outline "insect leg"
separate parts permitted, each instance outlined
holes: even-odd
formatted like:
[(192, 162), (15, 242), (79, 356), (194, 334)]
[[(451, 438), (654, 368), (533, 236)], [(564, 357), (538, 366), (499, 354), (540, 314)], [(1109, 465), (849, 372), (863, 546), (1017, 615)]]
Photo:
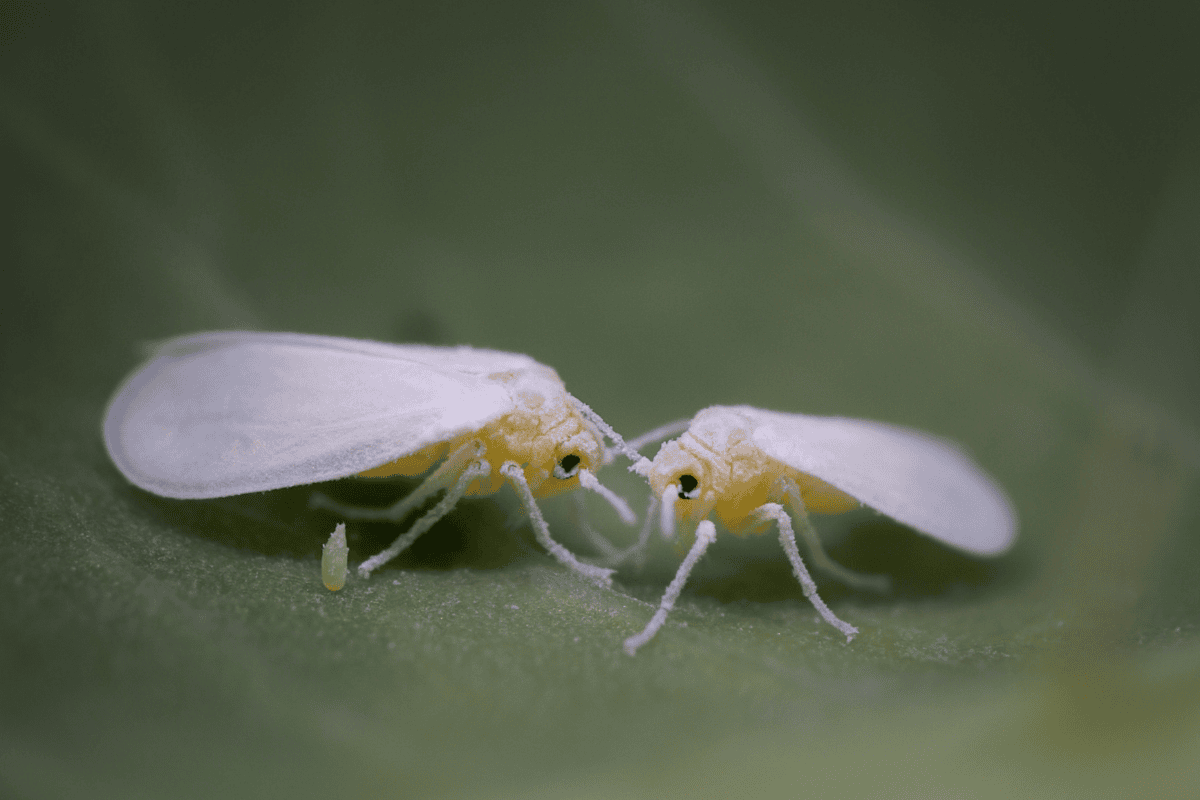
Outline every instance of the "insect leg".
[(644, 564), (646, 559), (646, 550), (653, 528), (654, 518), (658, 509), (659, 499), (652, 491), (649, 496), (645, 519), (637, 541), (631, 550), (634, 556), (634, 565), (640, 569)]
[(540, 544), (561, 563), (587, 578), (606, 588), (611, 586), (613, 570), (579, 562), (570, 551), (552, 539), (548, 526), (537, 505), (520, 465), (513, 461), (507, 461), (501, 467), (499, 472), (511, 482), (530, 518), (535, 535)]
[(882, 594), (890, 591), (891, 580), (889, 576), (858, 573), (846, 568), (832, 560), (823, 549), (818, 535), (808, 517), (797, 483), (791, 477), (783, 477), (781, 481), (789, 508), (796, 519), (800, 534), (804, 539), (815, 566), (851, 588), (871, 591)]
[(780, 543), (792, 564), (794, 574), (800, 583), (804, 594), (825, 621), (836, 628), (846, 636), (848, 643), (858, 633), (858, 629), (839, 619), (819, 597), (816, 586), (808, 572), (799, 554), (790, 518), (781, 505), (777, 503), (767, 503), (755, 509), (754, 516), (764, 522), (772, 518), (778, 523)]
[(646, 557), (646, 549), (658, 515), (659, 497), (651, 491), (643, 524), (636, 542), (616, 555), (611, 563), (620, 564), (632, 555), (635, 567), (640, 568), (644, 565)]
[(401, 535), (387, 548), (363, 562), (358, 568), (360, 576), (365, 578), (373, 571), (398, 555), (451, 510), (463, 496), (474, 479), (486, 476), (491, 472), (490, 464), (482, 459), (469, 465), (462, 473), (454, 485), (439, 502), (417, 520), (405, 533)]
[(706, 519), (697, 525), (695, 541), (680, 566), (675, 576), (665, 591), (658, 608), (645, 628), (639, 633), (626, 639), (624, 643), (624, 651), (632, 657), (639, 648), (648, 642), (664, 624), (667, 617), (674, 605), (692, 569), (715, 538), (716, 532), (714, 523)]
[(469, 460), (482, 456), (486, 449), (479, 440), (471, 440), (454, 451), (424, 480), (409, 494), (390, 507), (380, 508), (342, 504), (317, 491), (309, 499), (309, 507), (324, 509), (349, 519), (372, 520), (384, 520), (400, 523), (414, 510), (439, 491), (451, 488)]
[(595, 548), (601, 552), (603, 563), (615, 563), (619, 558), (620, 554), (610, 541), (591, 526), (587, 519), (584, 500), (582, 493), (573, 493), (573, 505), (576, 524)]

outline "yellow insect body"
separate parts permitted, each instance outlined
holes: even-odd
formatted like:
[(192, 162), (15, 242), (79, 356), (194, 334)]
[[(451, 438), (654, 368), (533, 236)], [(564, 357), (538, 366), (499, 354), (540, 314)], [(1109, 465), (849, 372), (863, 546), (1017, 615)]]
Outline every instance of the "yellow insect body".
[[(413, 476), (422, 475), (470, 442), (477, 441), (482, 449), (478, 457), (494, 465), (515, 462), (521, 465), (525, 479), (534, 497), (538, 499), (550, 497), (579, 487), (579, 470), (595, 471), (603, 463), (605, 451), (601, 434), (592, 423), (585, 419), (570, 399), (562, 382), (554, 372), (529, 371), (489, 375), (489, 379), (508, 386), (517, 400), (517, 408), (475, 432), (429, 446), (417, 452), (360, 473), (362, 477)], [(505, 479), (495, 472), (472, 480), (463, 496), (476, 497), (493, 494), (503, 487)], [(573, 469), (563, 470), (564, 458)]]
[(520, 370), (489, 374), (487, 380), (508, 390), (514, 401), (514, 409), (474, 431), (432, 445), (357, 474), (362, 477), (417, 476), (438, 465), (411, 494), (387, 510), (352, 508), (317, 494), (313, 504), (357, 519), (386, 518), (398, 522), (441, 490), (444, 498), (385, 550), (361, 563), (359, 572), (363, 577), (404, 550), (464, 496), (487, 496), (500, 490), (506, 482), (511, 483), (530, 517), (537, 539), (562, 563), (605, 586), (610, 585), (612, 570), (580, 562), (552, 538), (535, 501), (583, 486), (604, 496), (627, 522), (635, 521), (632, 513), (621, 499), (598, 483), (591, 471), (604, 464), (606, 452), (601, 429), (584, 413), (599, 417), (569, 395), (555, 370), (537, 364)]
[(733, 534), (763, 533), (768, 524), (753, 515), (765, 502), (788, 503), (782, 479), (789, 478), (797, 484), (805, 511), (813, 513), (838, 514), (861, 507), (859, 501), (818, 478), (782, 464), (764, 453), (754, 442), (739, 415), (719, 412), (699, 416), (680, 438), (663, 445), (653, 460), (646, 477), (655, 495), (661, 498), (671, 485), (679, 486), (682, 477), (691, 476), (700, 488), (698, 497), (674, 503), (675, 519), (689, 529), (712, 514)]

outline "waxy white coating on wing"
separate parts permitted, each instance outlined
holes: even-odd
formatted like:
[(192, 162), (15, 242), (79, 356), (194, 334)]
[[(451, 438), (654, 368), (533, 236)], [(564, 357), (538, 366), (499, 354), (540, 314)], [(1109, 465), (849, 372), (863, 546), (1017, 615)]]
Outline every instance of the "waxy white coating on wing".
[(561, 384), (553, 370), (524, 355), (464, 347), (453, 348), (382, 343), (324, 336), (234, 331), (195, 334), (167, 341), (123, 384), (110, 403), (104, 421), (104, 442), (114, 463), (132, 484), (159, 495), (177, 498), (209, 498), (279, 488), (349, 476), (479, 429), (515, 409), (518, 403), (504, 379), (506, 375), (531, 375)]
[(1002, 489), (955, 444), (919, 431), (872, 420), (815, 416), (771, 411), (745, 406), (707, 408), (696, 415), (689, 430), (699, 434), (711, 423), (727, 428), (733, 415), (742, 420), (755, 445), (768, 457), (787, 466), (816, 477), (878, 511), (948, 545), (979, 555), (995, 555), (1008, 549), (1016, 538), (1017, 525), (1015, 511)]

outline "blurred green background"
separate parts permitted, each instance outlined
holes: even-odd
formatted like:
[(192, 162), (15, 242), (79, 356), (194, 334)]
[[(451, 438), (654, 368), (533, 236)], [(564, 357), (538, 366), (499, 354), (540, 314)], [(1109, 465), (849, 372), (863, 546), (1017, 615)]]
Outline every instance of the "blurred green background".
[[(5, 797), (409, 796), (413, 797), (1040, 796), (1187, 796), (1200, 780), (1200, 545), (1196, 478), (1200, 460), (1200, 55), (1200, 5), (1027, 3), (985, 9), (954, 3), (584, 3), (580, 4), (36, 3), (12, 0), (0, 7), (0, 780)], [(333, 595), (319, 584), (319, 547), (337, 520), (306, 508), (308, 487), (209, 502), (170, 502), (130, 488), (107, 460), (98, 432), (105, 402), (150, 340), (218, 327), (294, 330), (402, 341), (469, 344), (525, 352), (557, 368), (570, 390), (628, 436), (718, 402), (882, 419), (956, 438), (1010, 490), (1023, 524), (1017, 546), (1000, 560), (972, 561), (870, 513), (817, 521), (842, 564), (894, 576), (892, 596), (864, 596), (817, 577), (826, 601), (862, 633), (849, 647), (804, 601), (773, 538), (719, 540), (658, 638), (630, 660), (619, 643), (645, 624), (679, 556), (661, 544), (645, 569), (624, 568), (613, 592), (586, 586), (538, 550), (504, 499), (466, 504), (390, 567)], [(553, 531), (578, 553), (589, 553), (564, 500), (545, 503)], [(384, 525), (351, 526), (351, 559), (362, 560), (395, 534)], [(644, 488), (616, 467), (601, 476), (641, 508)], [(616, 542), (634, 535), (594, 502), (593, 523)], [(398, 489), (325, 486), (344, 497)]]

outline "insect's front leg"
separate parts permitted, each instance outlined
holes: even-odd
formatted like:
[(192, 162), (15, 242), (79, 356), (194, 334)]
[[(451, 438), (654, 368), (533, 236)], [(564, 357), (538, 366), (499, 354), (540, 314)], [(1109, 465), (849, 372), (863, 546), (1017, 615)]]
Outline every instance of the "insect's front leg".
[(500, 473), (509, 480), (520, 499), (530, 519), (535, 536), (540, 544), (559, 562), (604, 588), (611, 587), (613, 570), (581, 562), (565, 547), (552, 538), (547, 524), (538, 506), (520, 465), (512, 460), (501, 465)]
[(624, 651), (632, 657), (639, 648), (648, 642), (664, 624), (691, 572), (710, 544), (715, 540), (716, 530), (713, 522), (707, 519), (701, 521), (697, 527), (693, 544), (664, 593), (659, 606), (645, 628), (639, 633), (627, 638), (624, 643)]

